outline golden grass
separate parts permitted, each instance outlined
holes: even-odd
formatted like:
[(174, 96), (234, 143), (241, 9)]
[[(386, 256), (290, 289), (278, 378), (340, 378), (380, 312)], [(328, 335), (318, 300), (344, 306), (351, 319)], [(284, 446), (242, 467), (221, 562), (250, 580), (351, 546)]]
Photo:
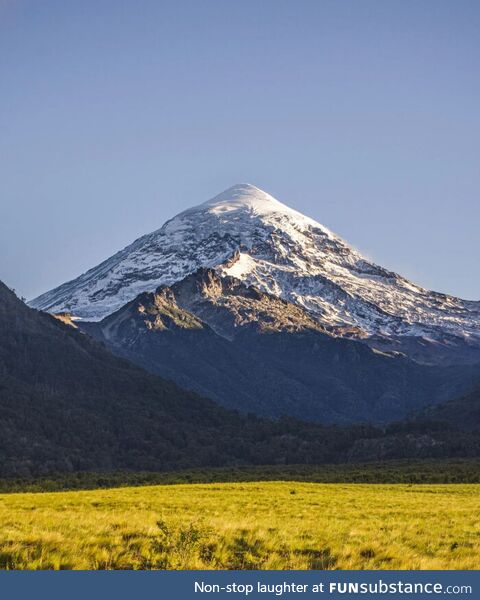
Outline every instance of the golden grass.
[(474, 569), (480, 566), (480, 484), (412, 485), (326, 484), (281, 482), (194, 484), (55, 493), (0, 494), (0, 567), (18, 569), (195, 569), (199, 568), (214, 569)]

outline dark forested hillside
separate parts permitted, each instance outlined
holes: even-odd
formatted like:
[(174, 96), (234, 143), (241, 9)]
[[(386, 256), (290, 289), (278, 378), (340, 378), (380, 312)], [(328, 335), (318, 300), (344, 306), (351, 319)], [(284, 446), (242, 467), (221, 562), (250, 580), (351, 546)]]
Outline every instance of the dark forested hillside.
[(0, 283), (0, 475), (22, 477), (60, 472), (91, 470), (104, 471), (120, 469), (158, 471), (206, 466), (340, 462), (414, 456), (474, 456), (480, 454), (480, 442), (476, 434), (420, 426), (381, 430), (368, 426), (341, 428), (302, 423), (289, 419), (274, 421), (251, 416), (240, 416), (143, 370), (113, 355), (87, 335), (46, 314), (27, 308), (10, 290)]
[(4, 285), (0, 283), (0, 475), (24, 475), (57, 471), (122, 468), (159, 470), (204, 465), (286, 461), (291, 458), (301, 462), (322, 460), (349, 443), (343, 435), (336, 436), (333, 444), (318, 430), (296, 424), (277, 424), (239, 416), (218, 407), (212, 402), (182, 390), (175, 385), (150, 374), (111, 354), (86, 335), (50, 316), (28, 308)]
[(480, 387), (477, 387), (470, 392), (455, 399), (436, 406), (429, 407), (416, 416), (419, 421), (432, 421), (440, 422), (468, 431), (480, 432)]

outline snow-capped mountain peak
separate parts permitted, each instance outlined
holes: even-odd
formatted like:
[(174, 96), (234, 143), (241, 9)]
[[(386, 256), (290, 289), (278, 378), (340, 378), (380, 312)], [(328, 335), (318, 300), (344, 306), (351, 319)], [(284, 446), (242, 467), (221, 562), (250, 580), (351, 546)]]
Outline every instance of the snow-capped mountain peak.
[(220, 214), (229, 213), (237, 211), (249, 211), (252, 215), (261, 216), (265, 216), (273, 213), (285, 215), (307, 224), (317, 224), (311, 219), (298, 212), (279, 201), (268, 193), (253, 185), (248, 183), (241, 183), (233, 186), (209, 200), (190, 210), (207, 210), (214, 214)]
[(203, 212), (217, 217), (219, 223), (232, 223), (247, 218), (252, 222), (256, 219), (266, 219), (273, 216), (277, 222), (282, 217), (284, 222), (294, 224), (297, 229), (301, 230), (309, 226), (317, 227), (323, 230), (325, 234), (333, 237), (333, 233), (312, 219), (282, 203), (268, 193), (249, 183), (240, 183), (231, 187), (209, 200), (186, 210), (167, 222), (162, 228), (166, 231), (173, 231), (180, 221), (197, 216)]
[(283, 204), (266, 192), (255, 186), (249, 183), (240, 183), (230, 187), (211, 199), (210, 199), (199, 205), (199, 207), (212, 207), (219, 210), (223, 208), (226, 210), (233, 210), (243, 208), (248, 208), (260, 214), (276, 211), (289, 210), (287, 206)]
[(160, 285), (171, 285), (202, 267), (215, 268), (219, 274), (233, 276), (261, 290), (302, 306), (324, 326), (341, 335), (367, 336), (424, 337), (434, 340), (452, 336), (480, 345), (480, 304), (428, 291), (398, 275), (371, 262), (321, 224), (280, 202), (264, 191), (250, 184), (237, 184), (211, 199), (179, 214), (152, 233), (144, 236), (78, 278), (42, 295), (31, 303), (34, 307), (53, 312), (71, 312), (76, 316), (96, 321), (116, 310), (142, 292), (153, 291)]

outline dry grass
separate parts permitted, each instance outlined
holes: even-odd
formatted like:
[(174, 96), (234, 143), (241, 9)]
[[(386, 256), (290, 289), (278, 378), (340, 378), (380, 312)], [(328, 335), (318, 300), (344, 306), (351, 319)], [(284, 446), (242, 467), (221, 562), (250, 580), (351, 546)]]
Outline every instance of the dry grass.
[(322, 484), (283, 482), (262, 482), (160, 486), (74, 492), (0, 495), (0, 567), (16, 569), (217, 569), (475, 569), (480, 565), (480, 547), (479, 484), (417, 485)]

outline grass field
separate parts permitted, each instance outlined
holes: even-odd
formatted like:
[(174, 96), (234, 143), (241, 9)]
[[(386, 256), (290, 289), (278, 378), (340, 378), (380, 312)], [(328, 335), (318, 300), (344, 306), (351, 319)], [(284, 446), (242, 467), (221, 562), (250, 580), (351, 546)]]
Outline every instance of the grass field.
[(15, 569), (262, 569), (266, 568), (281, 569), (474, 569), (480, 565), (480, 484), (407, 485), (272, 482), (171, 485), (68, 492), (0, 494), (0, 568)]

